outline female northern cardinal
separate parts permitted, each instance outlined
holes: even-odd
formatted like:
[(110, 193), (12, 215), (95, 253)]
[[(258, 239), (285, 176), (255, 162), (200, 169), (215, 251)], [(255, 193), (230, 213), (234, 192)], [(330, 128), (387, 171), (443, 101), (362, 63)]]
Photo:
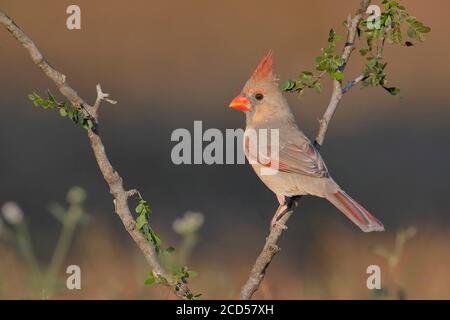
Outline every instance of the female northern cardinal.
[[(332, 179), (324, 162), (318, 151), (297, 125), (289, 106), (277, 84), (277, 80), (272, 71), (273, 59), (270, 51), (260, 62), (250, 79), (246, 83), (240, 95), (233, 100), (229, 107), (244, 111), (246, 115), (246, 134), (250, 129), (257, 131), (265, 128), (267, 132), (273, 129), (278, 130), (279, 137), (278, 152), (278, 159), (271, 159), (272, 153), (263, 156), (259, 150), (256, 156), (250, 152), (248, 139), (245, 138), (244, 148), (247, 159), (251, 162), (253, 168), (259, 177), (276, 195), (281, 206), (272, 220), (272, 225), (278, 224), (278, 219), (283, 212), (280, 208), (287, 207), (286, 203), (294, 196), (313, 195), (327, 199), (365, 232), (378, 231), (384, 231), (383, 225), (365, 209), (343, 191), (337, 183)], [(272, 160), (278, 162), (278, 170), (276, 174), (268, 175), (261, 174), (261, 169), (270, 165)], [(268, 141), (268, 150), (271, 146)], [(263, 162), (261, 158), (266, 158)]]

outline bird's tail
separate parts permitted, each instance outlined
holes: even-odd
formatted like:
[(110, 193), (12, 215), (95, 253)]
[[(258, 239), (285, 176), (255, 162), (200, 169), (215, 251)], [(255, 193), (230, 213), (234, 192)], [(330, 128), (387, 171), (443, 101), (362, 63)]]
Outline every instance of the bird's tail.
[(364, 208), (343, 191), (339, 189), (339, 191), (333, 194), (327, 194), (326, 199), (328, 200), (337, 208), (343, 213), (364, 232), (380, 231), (384, 231), (384, 227), (382, 223), (378, 220)]

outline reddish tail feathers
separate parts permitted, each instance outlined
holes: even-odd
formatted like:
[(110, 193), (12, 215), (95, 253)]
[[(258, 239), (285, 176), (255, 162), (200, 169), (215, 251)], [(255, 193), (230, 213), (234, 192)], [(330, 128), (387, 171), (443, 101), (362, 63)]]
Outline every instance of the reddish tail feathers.
[(343, 213), (364, 232), (380, 231), (384, 231), (384, 225), (379, 221), (360, 205), (348, 195), (343, 191), (341, 190), (336, 193), (327, 195), (326, 198), (336, 207)]

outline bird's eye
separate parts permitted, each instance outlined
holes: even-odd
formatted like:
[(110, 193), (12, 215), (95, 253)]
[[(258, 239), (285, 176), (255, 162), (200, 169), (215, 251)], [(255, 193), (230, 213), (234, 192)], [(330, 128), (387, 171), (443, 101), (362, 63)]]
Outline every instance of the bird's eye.
[(261, 93), (256, 93), (255, 95), (255, 99), (259, 101), (263, 99), (264, 97), (265, 96)]

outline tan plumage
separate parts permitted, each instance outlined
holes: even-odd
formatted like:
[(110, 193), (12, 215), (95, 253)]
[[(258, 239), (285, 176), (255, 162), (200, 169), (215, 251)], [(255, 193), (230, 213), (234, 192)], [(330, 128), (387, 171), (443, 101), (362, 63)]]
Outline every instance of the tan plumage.
[[(312, 195), (325, 198), (333, 204), (365, 232), (385, 230), (383, 225), (365, 209), (344, 192), (336, 182), (332, 179), (326, 166), (320, 154), (303, 132), (299, 129), (288, 104), (277, 84), (277, 79), (272, 71), (273, 65), (272, 53), (270, 51), (260, 62), (251, 77), (246, 83), (240, 95), (233, 100), (229, 107), (245, 111), (246, 117), (246, 133), (250, 130), (271, 129), (277, 129), (279, 133), (279, 145), (274, 145), (268, 136), (268, 151), (266, 155), (252, 145), (252, 139), (245, 138), (244, 146), (246, 155), (256, 173), (266, 186), (274, 192), (281, 203), (287, 197), (303, 195)], [(264, 175), (261, 170), (274, 160), (278, 163), (278, 172), (273, 175)], [(270, 150), (274, 147), (278, 148), (278, 161), (270, 157), (275, 153)]]

